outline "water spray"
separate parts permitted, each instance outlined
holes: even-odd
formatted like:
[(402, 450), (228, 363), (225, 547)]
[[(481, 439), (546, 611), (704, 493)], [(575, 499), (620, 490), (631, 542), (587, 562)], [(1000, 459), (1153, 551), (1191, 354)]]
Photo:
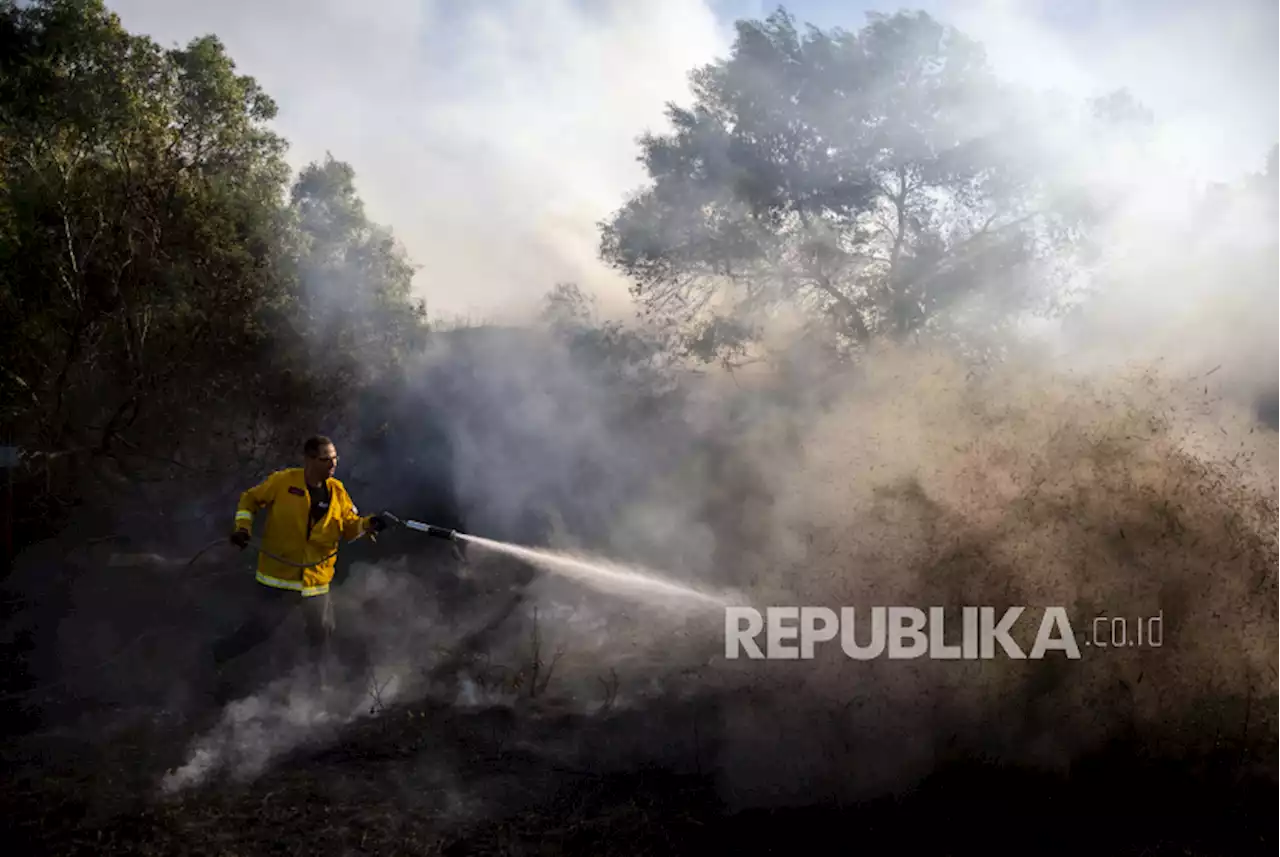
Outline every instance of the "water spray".
[(722, 608), (733, 604), (735, 600), (725, 594), (706, 592), (666, 578), (651, 571), (597, 558), (517, 545), (459, 532), (455, 530), (411, 520), (402, 520), (387, 511), (382, 516), (394, 523), (453, 543), (455, 554), (462, 560), (459, 544), (472, 544), (516, 558), (558, 575), (572, 578), (612, 594), (626, 593), (654, 597), (675, 598), (684, 602), (701, 602), (705, 605)]

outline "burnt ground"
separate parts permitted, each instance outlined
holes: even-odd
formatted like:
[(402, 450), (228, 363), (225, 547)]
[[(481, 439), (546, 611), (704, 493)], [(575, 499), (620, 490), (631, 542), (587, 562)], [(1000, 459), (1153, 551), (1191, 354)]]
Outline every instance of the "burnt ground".
[[(458, 707), (450, 692), (384, 706), (370, 697), (368, 715), (320, 741), (285, 752), (254, 779), (215, 778), (172, 797), (158, 793), (162, 776), (187, 761), (194, 738), (207, 734), (220, 712), (205, 701), (152, 698), (126, 706), (83, 690), (87, 679), (79, 679), (80, 691), (56, 687), (32, 700), (22, 688), (5, 696), (8, 737), (0, 753), (6, 772), (0, 803), (9, 853), (36, 855), (406, 855), (790, 853), (824, 847), (843, 853), (1213, 855), (1277, 853), (1276, 741), (1258, 729), (1209, 736), (1171, 710), (1164, 735), (1129, 734), (1053, 773), (1010, 766), (971, 756), (941, 759), (930, 775), (900, 790), (855, 801), (816, 793), (806, 802), (770, 806), (743, 794), (720, 762), (726, 757), (726, 713), (752, 701), (727, 690), (675, 694), (592, 715), (568, 712), (546, 697), (523, 698), (514, 704)], [(200, 637), (173, 588), (139, 587), (129, 594), (131, 609), (168, 630)], [(183, 669), (176, 645), (155, 647), (152, 661), (120, 662), (100, 675), (107, 687), (148, 686)], [(119, 613), (107, 589), (81, 597), (41, 598), (48, 626), (67, 610)], [(476, 634), (475, 645), (512, 610), (511, 600)], [(139, 600), (154, 590), (155, 603)]]
[[(1047, 774), (957, 758), (902, 793), (846, 804), (816, 796), (809, 806), (734, 808), (731, 790), (715, 771), (717, 706), (732, 703), (707, 697), (594, 716), (558, 714), (534, 698), (519, 706), (466, 709), (423, 701), (391, 707), (348, 727), (335, 742), (286, 755), (254, 781), (216, 780), (176, 797), (159, 798), (156, 784), (163, 771), (180, 764), (195, 721), (165, 723), (138, 712), (131, 718), (116, 713), (114, 730), (40, 730), (5, 742), (4, 810), (10, 854), (354, 855), (379, 854), (621, 854), (788, 853), (821, 846), (808, 837), (830, 837), (838, 852), (1192, 855), (1276, 854), (1275, 744), (1260, 750), (1223, 741), (1217, 749), (1194, 757), (1155, 757), (1135, 737), (1078, 760), (1068, 774)], [(657, 730), (671, 740), (638, 765), (626, 739)]]

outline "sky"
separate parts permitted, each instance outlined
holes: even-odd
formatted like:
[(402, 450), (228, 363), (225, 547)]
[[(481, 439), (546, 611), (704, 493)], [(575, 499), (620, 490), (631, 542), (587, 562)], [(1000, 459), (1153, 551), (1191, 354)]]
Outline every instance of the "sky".
[[(687, 72), (728, 52), (735, 18), (765, 16), (778, 5), (744, 0), (402, 0), (355, 3), (348, 0), (107, 0), (127, 28), (172, 46), (211, 32), (222, 39), (241, 72), (255, 76), (281, 107), (275, 128), (289, 140), (295, 169), (329, 154), (352, 164), (371, 218), (391, 226), (418, 267), (415, 287), (435, 318), (515, 322), (559, 282), (574, 281), (597, 295), (606, 313), (627, 310), (626, 283), (597, 260), (598, 225), (644, 182), (636, 139), (644, 131), (663, 129), (665, 103), (688, 101)], [(1224, 0), (1212, 5), (1194, 0), (922, 0), (908, 7), (923, 9), (983, 42), (998, 72), (1021, 83), (1086, 95), (1127, 86), (1164, 121), (1176, 157), (1197, 176), (1227, 178), (1261, 167), (1266, 150), (1277, 139), (1277, 3), (1258, 0)], [(802, 22), (858, 29), (870, 9), (893, 13), (895, 4), (801, 0), (786, 5)]]

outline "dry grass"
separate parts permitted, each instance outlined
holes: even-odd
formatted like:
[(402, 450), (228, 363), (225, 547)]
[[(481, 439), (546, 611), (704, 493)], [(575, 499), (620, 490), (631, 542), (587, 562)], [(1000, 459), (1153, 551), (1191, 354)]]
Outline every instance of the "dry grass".
[[(640, 664), (661, 664), (668, 677), (695, 668), (695, 684), (748, 694), (751, 701), (726, 716), (722, 762), (729, 782), (752, 800), (791, 799), (809, 787), (855, 800), (914, 784), (946, 759), (975, 754), (1059, 772), (1117, 740), (1146, 736), (1161, 754), (1201, 753), (1225, 746), (1273, 778), (1277, 705), (1277, 512), (1275, 436), (1212, 395), (1200, 379), (1168, 378), (1149, 368), (1124, 379), (1075, 377), (1014, 367), (977, 378), (943, 356), (887, 355), (869, 369), (851, 394), (812, 422), (801, 435), (799, 459), (779, 454), (779, 436), (794, 423), (757, 419), (740, 440), (738, 455), (772, 493), (768, 506), (741, 492), (722, 497), (721, 531), (733, 533), (734, 578), (754, 605), (909, 606), (1027, 606), (1029, 618), (1013, 637), (1029, 651), (1042, 606), (1064, 606), (1082, 649), (1080, 659), (956, 661), (850, 661), (833, 642), (811, 662), (724, 661), (720, 617), (681, 626), (623, 616), (609, 625), (613, 647), (565, 666), (567, 680), (603, 673), (621, 648), (637, 666), (622, 674), (622, 693), (652, 677)], [(1095, 616), (1124, 617), (1130, 627), (1159, 614), (1163, 624), (1162, 646), (1094, 649), (1084, 646)]]
[[(443, 705), (400, 705), (349, 731), (340, 745), (324, 751), (296, 754), (250, 784), (215, 783), (177, 799), (157, 800), (147, 791), (145, 775), (108, 782), (100, 766), (97, 783), (59, 773), (56, 758), (6, 759), (13, 773), (4, 793), (11, 843), (24, 853), (161, 855), (354, 854), (621, 854), (780, 853), (794, 848), (800, 833), (838, 837), (842, 843), (878, 851), (890, 848), (947, 853), (1074, 853), (1092, 846), (1113, 854), (1235, 854), (1275, 852), (1274, 824), (1265, 823), (1274, 799), (1274, 782), (1243, 775), (1229, 753), (1146, 760), (1135, 745), (1114, 745), (1080, 757), (1070, 778), (974, 760), (944, 764), (910, 790), (854, 803), (842, 802), (811, 782), (802, 805), (733, 812), (712, 748), (702, 748), (706, 758), (662, 763), (653, 758), (600, 766), (606, 743), (628, 740), (657, 720), (669, 737), (737, 702), (707, 699), (695, 707), (656, 703), (650, 710), (613, 718), (543, 717), (536, 708), (460, 713)], [(537, 748), (554, 736), (585, 745), (576, 765)], [(118, 735), (117, 754), (155, 755), (155, 733), (148, 748)], [(67, 768), (85, 767), (68, 749)]]
[(753, 421), (723, 473), (740, 481), (710, 497), (707, 518), (722, 536), (723, 574), (758, 604), (1064, 605), (1081, 631), (1096, 613), (1139, 618), (1164, 613), (1162, 647), (1084, 652), (1080, 661), (849, 661), (836, 648), (809, 662), (723, 662), (720, 618), (680, 620), (588, 601), (570, 615), (530, 594), (540, 613), (504, 612), (494, 648), (458, 653), (446, 671), (508, 694), (510, 706), (461, 710), (451, 705), (372, 700), (378, 716), (354, 725), (331, 750), (298, 750), (248, 784), (217, 783), (173, 801), (151, 800), (155, 777), (181, 759), (190, 732), (142, 728), (77, 744), (34, 739), (9, 745), (5, 810), (21, 853), (166, 854), (673, 854), (796, 849), (798, 830), (870, 851), (1164, 854), (1275, 853), (1277, 646), (1276, 442), (1196, 384), (1143, 372), (1123, 381), (1056, 376), (1024, 369), (975, 379), (942, 358), (882, 359), (849, 397), (805, 427), (796, 458), (780, 452), (789, 422)]

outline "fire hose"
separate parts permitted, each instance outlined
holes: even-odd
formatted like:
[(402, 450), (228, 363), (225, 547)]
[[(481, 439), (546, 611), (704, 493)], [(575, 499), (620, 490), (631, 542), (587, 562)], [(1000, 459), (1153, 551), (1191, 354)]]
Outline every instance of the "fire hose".
[[(412, 520), (402, 520), (385, 510), (380, 516), (396, 525), (424, 533), (434, 537), (450, 541), (453, 545), (454, 556), (465, 563), (465, 557), (457, 545), (460, 534), (455, 530)], [(308, 563), (299, 563), (266, 550), (260, 541), (251, 538), (246, 544), (258, 552), (291, 567), (303, 569), (312, 568), (327, 562), (337, 556), (338, 550), (319, 560)], [(205, 553), (212, 548), (227, 543), (224, 537), (211, 542), (195, 554), (185, 565), (191, 566)], [(357, 541), (367, 535), (376, 543), (376, 534), (366, 529), (350, 541)]]
[[(91, 670), (95, 671), (114, 663), (136, 644), (162, 629), (152, 629), (140, 633), (105, 660), (95, 664), (91, 667), (72, 671), (71, 675), (18, 692), (0, 694), (0, 700), (26, 698), (59, 687), (77, 674)], [(457, 545), (461, 534), (454, 530), (411, 520), (402, 520), (389, 512), (383, 512), (380, 516), (394, 524), (451, 542), (455, 558), (465, 563), (465, 556)], [(319, 560), (308, 563), (301, 563), (277, 555), (265, 549), (260, 541), (251, 538), (245, 546), (254, 548), (258, 552), (291, 567), (303, 569), (315, 567), (337, 556), (338, 550)], [(202, 556), (214, 547), (229, 544), (224, 536), (207, 544), (184, 563), (165, 562), (161, 556), (148, 557), (153, 562), (159, 559), (162, 564), (181, 564), (188, 569)], [(376, 543), (376, 534), (366, 529), (350, 541), (357, 541), (367, 535)], [(224, 574), (226, 570), (219, 570), (218, 574)]]

